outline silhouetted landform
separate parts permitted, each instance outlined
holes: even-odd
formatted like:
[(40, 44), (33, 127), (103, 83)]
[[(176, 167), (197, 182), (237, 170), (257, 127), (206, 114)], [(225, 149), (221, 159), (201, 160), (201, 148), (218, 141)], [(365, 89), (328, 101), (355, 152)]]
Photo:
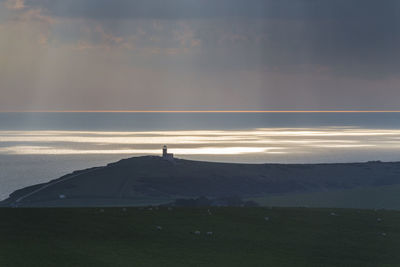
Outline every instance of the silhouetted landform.
[(35, 185), (18, 190), (11, 194), (2, 204), (8, 206), (108, 206), (131, 205), (143, 205), (169, 203), (180, 198), (194, 198), (201, 196), (216, 198), (235, 196), (243, 198), (249, 198), (275, 194), (285, 194), (315, 192), (348, 189), (363, 187), (375, 187), (400, 184), (400, 163), (373, 162), (361, 163), (329, 164), (242, 164), (203, 162), (178, 159), (168, 160), (155, 156), (146, 156), (126, 159), (100, 167), (77, 171), (47, 183)]

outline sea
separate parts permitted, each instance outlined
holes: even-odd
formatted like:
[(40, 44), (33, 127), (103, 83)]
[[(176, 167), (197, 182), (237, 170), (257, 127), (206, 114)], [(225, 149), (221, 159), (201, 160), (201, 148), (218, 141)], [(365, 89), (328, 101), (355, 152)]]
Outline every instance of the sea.
[(379, 113), (346, 112), (342, 113), (304, 113), (300, 112), (278, 113), (131, 113), (106, 112), (80, 113), (53, 112), (36, 112), (30, 113), (19, 112), (15, 113), (0, 113), (0, 200), (6, 198), (12, 191), (34, 184), (46, 182), (76, 170), (99, 166), (125, 158), (147, 155), (161, 155), (162, 145), (167, 145), (169, 153), (173, 153), (176, 158), (219, 162), (254, 163), (325, 163), (383, 161), (400, 161), (400, 113), (393, 112)]

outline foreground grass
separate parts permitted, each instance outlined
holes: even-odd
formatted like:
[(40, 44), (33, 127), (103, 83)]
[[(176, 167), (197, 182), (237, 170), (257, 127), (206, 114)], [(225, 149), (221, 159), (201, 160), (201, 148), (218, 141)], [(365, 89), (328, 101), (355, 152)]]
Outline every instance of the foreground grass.
[[(0, 266), (400, 266), (400, 212), (340, 209), (260, 208), (211, 208), (211, 215), (204, 209), (150, 209), (129, 208), (125, 211), (121, 208), (87, 208), (29, 209), (20, 208), (16, 209), (0, 209)], [(206, 231), (212, 231), (214, 235), (206, 236)], [(192, 234), (196, 230), (201, 231), (200, 235)], [(163, 230), (157, 230), (156, 226), (161, 226)]]
[(251, 198), (253, 200), (264, 206), (303, 207), (334, 207), (372, 209), (377, 208), (379, 209), (383, 207), (390, 209), (400, 210), (400, 185), (388, 185), (390, 186), (368, 187), (361, 187), (349, 189), (333, 190), (322, 192), (298, 193), (294, 193), (278, 195), (267, 195), (263, 197)]

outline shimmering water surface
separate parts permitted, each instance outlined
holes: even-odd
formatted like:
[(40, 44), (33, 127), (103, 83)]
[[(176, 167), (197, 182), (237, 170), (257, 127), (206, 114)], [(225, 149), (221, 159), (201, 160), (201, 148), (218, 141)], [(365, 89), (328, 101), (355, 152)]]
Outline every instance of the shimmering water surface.
[(400, 113), (233, 113), (176, 113), (172, 114), (154, 113), (0, 113), (0, 199), (5, 198), (10, 192), (21, 187), (47, 181), (74, 170), (103, 164), (123, 158), (148, 154), (155, 155), (160, 154), (162, 145), (167, 144), (170, 151), (180, 158), (213, 161), (259, 163), (269, 162), (292, 163), (333, 162), (347, 162), (377, 160), (392, 161), (400, 161)]

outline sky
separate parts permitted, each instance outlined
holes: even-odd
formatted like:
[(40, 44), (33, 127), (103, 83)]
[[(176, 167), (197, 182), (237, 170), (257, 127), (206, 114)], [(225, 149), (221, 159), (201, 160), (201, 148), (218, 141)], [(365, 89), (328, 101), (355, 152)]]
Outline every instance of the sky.
[(188, 0), (0, 0), (0, 111), (47, 110), (400, 110), (400, 2), (395, 0), (376, 1), (372, 0)]

